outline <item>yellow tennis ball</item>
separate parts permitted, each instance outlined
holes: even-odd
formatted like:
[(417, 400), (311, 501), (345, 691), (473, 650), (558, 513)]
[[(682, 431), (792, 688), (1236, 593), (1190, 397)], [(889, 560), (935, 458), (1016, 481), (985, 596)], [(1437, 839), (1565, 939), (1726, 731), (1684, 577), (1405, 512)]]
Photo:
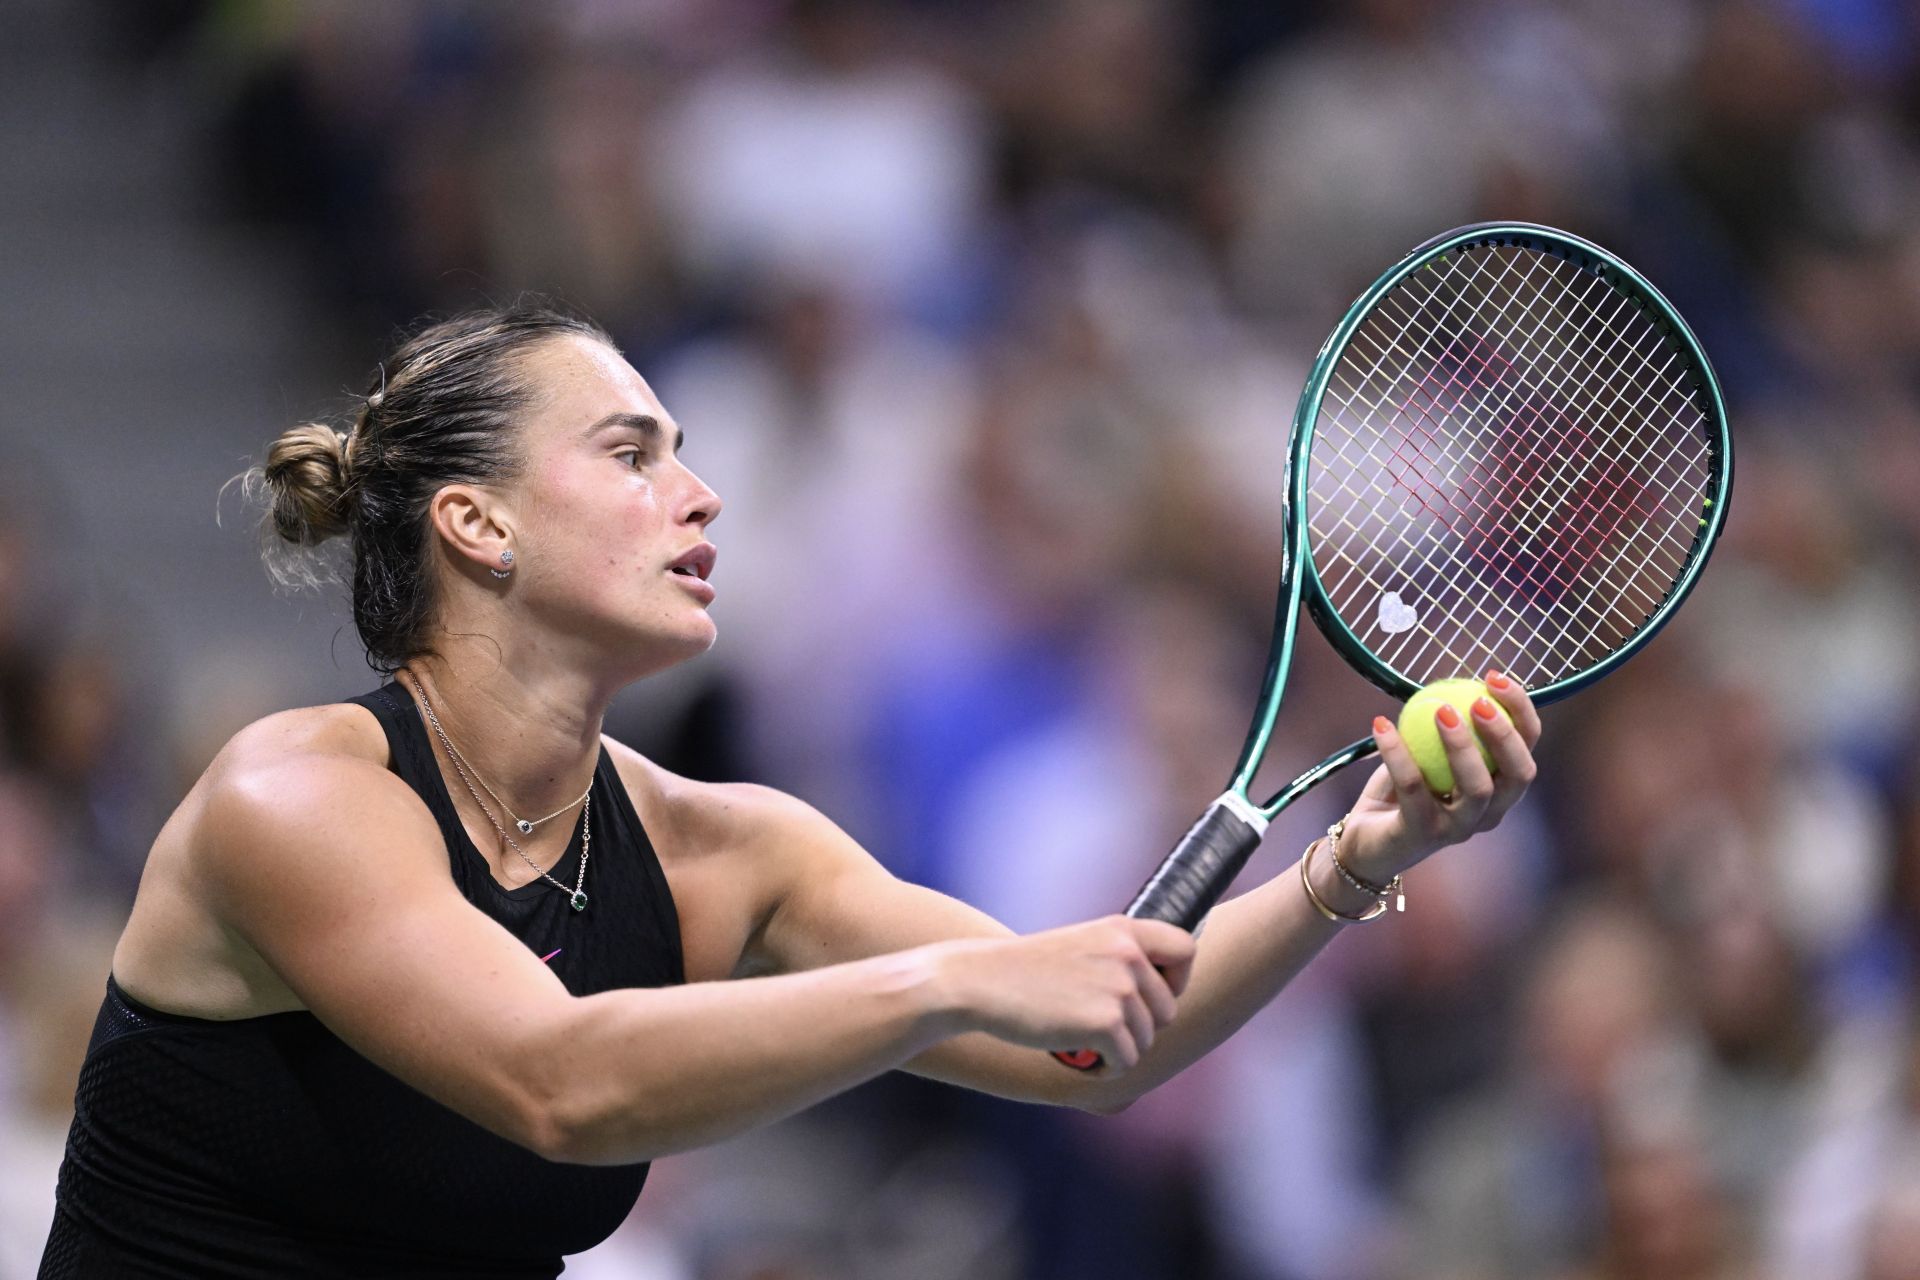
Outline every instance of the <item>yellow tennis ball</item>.
[[(1467, 678), (1438, 680), (1426, 686), (1407, 701), (1398, 719), (1398, 730), (1429, 786), (1437, 794), (1445, 795), (1454, 789), (1454, 775), (1434, 716), (1442, 705), (1452, 705), (1468, 727), (1474, 725), (1472, 705), (1485, 695), (1501, 717), (1511, 724), (1511, 719), (1503, 705), (1489, 695), (1483, 681)], [(1495, 763), (1485, 743), (1476, 732), (1474, 740), (1489, 770), (1496, 771)]]

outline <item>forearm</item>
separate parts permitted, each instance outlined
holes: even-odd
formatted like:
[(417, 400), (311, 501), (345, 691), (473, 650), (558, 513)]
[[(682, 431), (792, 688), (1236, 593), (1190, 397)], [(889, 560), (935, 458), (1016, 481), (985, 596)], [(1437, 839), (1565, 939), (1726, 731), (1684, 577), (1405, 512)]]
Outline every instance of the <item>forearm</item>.
[(548, 1044), (541, 1072), (552, 1118), (554, 1150), (562, 1159), (587, 1164), (629, 1163), (703, 1145), (783, 1118), (900, 1064), (961, 1028), (939, 989), (937, 970), (926, 951), (912, 951), (790, 975), (604, 993), (576, 1001), (565, 1030)]
[[(1088, 1081), (1087, 1095), (1074, 1101), (1091, 1110), (1116, 1110), (1180, 1072), (1232, 1035), (1276, 996), (1343, 927), (1327, 920), (1308, 902), (1296, 864), (1253, 890), (1218, 907), (1210, 914), (1199, 940), (1190, 981), (1179, 1002), (1179, 1017), (1161, 1032), (1134, 1070), (1113, 1078), (1094, 1077)], [(1317, 892), (1336, 911), (1357, 915), (1373, 902), (1337, 880), (1323, 843), (1315, 843), (1308, 866)]]
[[(1234, 1032), (1263, 1007), (1315, 956), (1338, 929), (1312, 908), (1301, 888), (1297, 864), (1262, 886), (1215, 909), (1203, 931), (1177, 1017), (1159, 1033), (1139, 1063), (1128, 1073), (1082, 1073), (1064, 1066), (1050, 1056), (981, 1034), (959, 1035), (930, 1049), (907, 1066), (920, 1075), (1014, 1099), (1103, 1112), (1115, 1111), (1191, 1064)], [(1309, 863), (1317, 893), (1334, 910), (1352, 915), (1362, 913), (1374, 901), (1338, 882), (1321, 844)]]

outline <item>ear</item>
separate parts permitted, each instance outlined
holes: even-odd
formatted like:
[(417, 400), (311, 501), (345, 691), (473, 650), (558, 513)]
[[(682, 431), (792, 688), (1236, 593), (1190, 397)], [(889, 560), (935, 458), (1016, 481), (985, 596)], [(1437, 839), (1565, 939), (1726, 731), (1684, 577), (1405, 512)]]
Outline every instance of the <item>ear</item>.
[(432, 527), (448, 551), (457, 561), (474, 569), (497, 569), (501, 563), (501, 553), (513, 547), (517, 538), (513, 513), (498, 493), (478, 486), (455, 484), (442, 487), (430, 500), (428, 515)]

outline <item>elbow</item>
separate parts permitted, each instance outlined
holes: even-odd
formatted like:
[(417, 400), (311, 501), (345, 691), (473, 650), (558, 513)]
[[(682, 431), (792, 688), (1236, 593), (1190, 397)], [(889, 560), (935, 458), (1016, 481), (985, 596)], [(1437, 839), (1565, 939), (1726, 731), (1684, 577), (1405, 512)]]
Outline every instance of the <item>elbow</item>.
[(567, 1164), (600, 1165), (631, 1162), (652, 1158), (649, 1154), (632, 1150), (632, 1134), (626, 1134), (627, 1148), (619, 1153), (609, 1149), (608, 1137), (610, 1129), (605, 1112), (596, 1111), (578, 1088), (560, 1093), (543, 1093), (528, 1102), (521, 1116), (521, 1144), (550, 1162)]
[(581, 1105), (582, 1099), (555, 1099), (532, 1108), (525, 1118), (521, 1144), (547, 1160), (556, 1163), (598, 1166), (639, 1162), (663, 1153), (648, 1149), (654, 1144), (643, 1142), (630, 1125), (620, 1126), (618, 1140), (611, 1138), (614, 1131), (604, 1114), (589, 1115)]
[(582, 1047), (594, 1043), (583, 1002), (570, 1002), (564, 1011), (565, 1022), (530, 1024), (509, 1053), (498, 1080), (509, 1128), (502, 1135), (553, 1163), (593, 1165), (626, 1162), (649, 1158), (643, 1154), (609, 1152), (609, 1135), (618, 1130), (630, 1140), (631, 1117), (624, 1114), (617, 1073), (607, 1071)]
[(579, 1140), (575, 1132), (553, 1107), (528, 1107), (511, 1137), (514, 1141), (546, 1160), (558, 1163), (582, 1163)]
[(502, 1136), (554, 1163), (595, 1164), (592, 1137), (605, 1131), (595, 1104), (579, 1079), (570, 1080), (554, 1066), (552, 1055), (534, 1060), (536, 1065), (512, 1074), (511, 1083), (503, 1087), (506, 1119)]
[(503, 1136), (549, 1161), (560, 1163), (580, 1163), (580, 1137), (588, 1128), (576, 1113), (578, 1104), (551, 1075), (541, 1073), (530, 1077), (523, 1073), (504, 1085), (498, 1102), (504, 1114), (504, 1123), (498, 1127)]
[(524, 1145), (551, 1162), (593, 1166), (623, 1165), (648, 1161), (700, 1144), (695, 1133), (674, 1116), (655, 1114), (630, 1100), (622, 1101), (609, 1095), (596, 1096), (590, 1091), (577, 1087), (551, 1097), (528, 1113)]
[(610, 1042), (602, 1030), (609, 1006), (582, 999), (567, 1011), (575, 1020), (557, 1028), (548, 1026), (529, 1036), (512, 1075), (516, 1142), (551, 1162), (605, 1167), (643, 1162), (696, 1145), (709, 1136), (684, 1104), (688, 1088), (663, 1088), (660, 1076), (638, 1064), (610, 1068), (613, 1057), (601, 1050)]

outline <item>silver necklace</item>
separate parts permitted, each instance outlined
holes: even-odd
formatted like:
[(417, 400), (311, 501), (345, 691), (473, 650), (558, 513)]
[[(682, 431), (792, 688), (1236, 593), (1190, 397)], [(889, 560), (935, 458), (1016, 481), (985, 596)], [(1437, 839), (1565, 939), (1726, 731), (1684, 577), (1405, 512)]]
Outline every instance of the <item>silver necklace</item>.
[[(592, 787), (591, 779), (588, 786), (576, 800), (539, 819), (529, 820), (517, 817), (506, 803), (485, 781), (477, 771), (457, 750), (443, 731), (440, 736), (450, 755), (457, 764), (471, 774), (480, 786), (523, 835), (531, 835), (535, 828), (580, 806), (588, 800)], [(434, 726), (439, 729), (437, 719)]]
[(583, 804), (582, 821), (582, 844), (576, 885), (570, 890), (531, 859), (506, 830), (481, 798), (474, 785), (477, 773), (469, 778), (469, 769), (441, 725), (422, 686), (416, 680), (415, 684), (425, 716), (448, 753), (455, 770), (477, 805), (500, 836), (539, 876), (569, 896), (569, 904), (575, 912), (584, 911), (590, 901), (583, 888), (590, 847), (590, 801), (591, 785), (578, 803)]

